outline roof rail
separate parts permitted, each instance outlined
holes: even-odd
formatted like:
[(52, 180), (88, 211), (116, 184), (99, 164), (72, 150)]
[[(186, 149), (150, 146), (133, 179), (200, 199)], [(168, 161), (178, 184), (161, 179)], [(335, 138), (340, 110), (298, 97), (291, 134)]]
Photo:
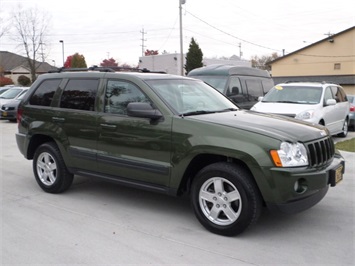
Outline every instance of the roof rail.
[(326, 83), (333, 84), (338, 84), (336, 83), (331, 81), (327, 81), (323, 80), (322, 81), (314, 80), (288, 80), (282, 83), (299, 83), (306, 82), (313, 83), (317, 83), (328, 84)]
[(107, 72), (132, 72), (151, 73), (155, 73), (166, 74), (166, 72), (162, 71), (151, 71), (145, 68), (141, 69), (137, 68), (121, 67), (116, 66), (104, 67), (99, 67), (94, 65), (88, 68), (66, 68), (62, 67), (55, 70), (51, 70), (47, 72), (49, 73), (53, 73), (70, 72), (92, 71)]

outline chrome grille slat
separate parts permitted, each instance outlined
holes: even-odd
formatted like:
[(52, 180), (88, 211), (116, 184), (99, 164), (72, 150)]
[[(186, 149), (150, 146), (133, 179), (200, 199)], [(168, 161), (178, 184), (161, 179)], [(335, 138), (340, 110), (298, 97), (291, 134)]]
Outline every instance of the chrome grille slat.
[(333, 158), (335, 151), (334, 145), (333, 141), (331, 137), (327, 137), (322, 139), (307, 143), (306, 144), (308, 151), (309, 159), (309, 163), (311, 167), (319, 167), (325, 165)]

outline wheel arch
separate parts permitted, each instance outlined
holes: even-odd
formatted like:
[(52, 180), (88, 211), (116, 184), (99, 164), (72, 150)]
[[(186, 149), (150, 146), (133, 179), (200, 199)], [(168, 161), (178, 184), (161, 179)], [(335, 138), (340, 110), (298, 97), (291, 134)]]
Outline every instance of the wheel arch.
[(182, 179), (179, 186), (177, 193), (178, 196), (181, 196), (185, 194), (190, 194), (190, 188), (193, 181), (196, 175), (200, 170), (209, 165), (214, 163), (221, 162), (229, 162), (239, 166), (246, 170), (252, 178), (251, 182), (252, 181), (258, 189), (261, 197), (263, 200), (262, 194), (258, 185), (252, 172), (248, 166), (243, 160), (226, 156), (214, 154), (199, 154), (192, 159), (189, 164), (185, 171)]

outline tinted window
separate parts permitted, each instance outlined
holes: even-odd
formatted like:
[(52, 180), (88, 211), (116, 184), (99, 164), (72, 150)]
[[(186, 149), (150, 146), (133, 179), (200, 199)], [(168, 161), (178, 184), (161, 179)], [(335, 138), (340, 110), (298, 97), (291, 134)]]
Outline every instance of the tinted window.
[(51, 80), (46, 80), (42, 82), (31, 97), (29, 103), (32, 105), (46, 106), (50, 106), (55, 92), (59, 86), (61, 79), (53, 79)]
[(146, 102), (148, 101), (147, 97), (143, 94), (137, 86), (129, 82), (125, 81), (113, 80), (109, 80), (107, 83), (107, 87), (105, 97), (105, 112), (108, 113), (127, 115), (127, 107), (128, 103), (133, 102)]
[(65, 108), (83, 110), (93, 111), (94, 109), (95, 99), (97, 92), (99, 81), (98, 79), (91, 79), (87, 80), (83, 79), (71, 79), (67, 84), (64, 90), (61, 98), (60, 107)]
[(249, 98), (251, 100), (257, 100), (259, 96), (260, 96), (264, 95), (262, 85), (260, 80), (247, 79), (246, 82)]
[(230, 80), (229, 88), (227, 92), (227, 94), (228, 96), (233, 95), (243, 94), (241, 83), (238, 77), (231, 77)]

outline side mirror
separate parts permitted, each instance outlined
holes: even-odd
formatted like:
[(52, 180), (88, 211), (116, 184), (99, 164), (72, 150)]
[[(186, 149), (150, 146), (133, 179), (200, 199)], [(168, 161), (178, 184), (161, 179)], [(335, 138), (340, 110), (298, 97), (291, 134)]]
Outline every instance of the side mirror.
[(326, 106), (335, 105), (336, 105), (336, 100), (334, 99), (329, 99), (327, 100), (326, 101)]
[(264, 97), (263, 96), (259, 96), (258, 99), (259, 103), (260, 102), (262, 101)]
[(163, 117), (163, 116), (159, 110), (153, 108), (150, 103), (142, 102), (132, 102), (127, 105), (127, 112), (128, 116), (144, 118), (148, 118), (153, 120), (157, 120)]

